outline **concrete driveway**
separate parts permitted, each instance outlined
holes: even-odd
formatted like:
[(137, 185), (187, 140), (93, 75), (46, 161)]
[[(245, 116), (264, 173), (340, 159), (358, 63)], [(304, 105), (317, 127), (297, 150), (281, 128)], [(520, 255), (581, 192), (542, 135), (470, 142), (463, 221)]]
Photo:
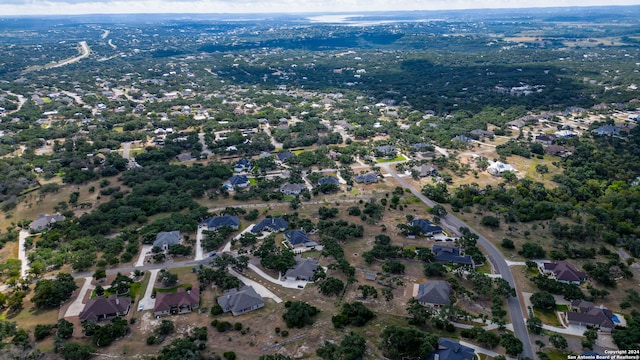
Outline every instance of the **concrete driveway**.
[(149, 282), (143, 298), (139, 301), (138, 305), (142, 305), (144, 310), (153, 310), (155, 303), (155, 299), (151, 298), (152, 293), (154, 285), (156, 281), (158, 273), (159, 273), (160, 269), (154, 269), (150, 270), (150, 277)]
[(144, 266), (145, 263), (144, 262), (145, 259), (147, 254), (150, 253), (153, 246), (154, 245), (150, 245), (146, 244), (148, 245), (143, 245), (138, 259), (135, 265), (135, 267), (140, 267)]
[(79, 292), (77, 297), (74, 301), (68, 308), (66, 312), (64, 317), (69, 317), (78, 316), (83, 309), (84, 309), (84, 305), (83, 300), (85, 297), (87, 292), (92, 290), (96, 287), (91, 284), (92, 280), (92, 277), (84, 277), (85, 281)]
[(247, 278), (233, 270), (234, 269), (229, 268), (229, 273), (237, 278), (242, 281), (245, 285), (249, 285), (253, 287), (255, 291), (259, 294), (264, 298), (270, 298), (277, 303), (281, 303), (283, 300), (276, 295), (265, 287), (257, 282)]

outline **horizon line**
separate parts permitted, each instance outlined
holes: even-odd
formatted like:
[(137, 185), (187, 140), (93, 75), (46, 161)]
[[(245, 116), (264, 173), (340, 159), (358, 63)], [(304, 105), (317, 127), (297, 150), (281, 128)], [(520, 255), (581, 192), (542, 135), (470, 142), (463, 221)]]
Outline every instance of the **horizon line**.
[(617, 4), (595, 5), (587, 5), (537, 6), (515, 7), (485, 7), (454, 9), (407, 9), (385, 10), (354, 10), (332, 11), (333, 10), (305, 12), (292, 11), (238, 12), (148, 12), (116, 13), (103, 13), (99, 12), (93, 13), (76, 13), (44, 14), (1, 14), (0, 18), (33, 17), (53, 17), (76, 16), (134, 16), (157, 15), (179, 15), (183, 16), (188, 15), (309, 15), (332, 14), (352, 14), (375, 13), (394, 13), (411, 12), (415, 13), (422, 12), (454, 12), (477, 11), (504, 10), (528, 10), (535, 9), (539, 10), (546, 9), (566, 9), (579, 8), (583, 9), (590, 8), (620, 8), (624, 7), (629, 8), (636, 7), (640, 7), (640, 4)]

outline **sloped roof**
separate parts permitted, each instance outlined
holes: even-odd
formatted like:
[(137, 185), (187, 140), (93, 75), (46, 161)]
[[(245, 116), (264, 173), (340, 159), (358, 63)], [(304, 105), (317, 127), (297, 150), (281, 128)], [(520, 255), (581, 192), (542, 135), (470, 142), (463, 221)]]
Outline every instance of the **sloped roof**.
[(309, 240), (308, 236), (304, 230), (291, 230), (285, 232), (284, 235), (291, 245), (296, 245), (303, 244), (309, 241)]
[(575, 282), (579, 282), (583, 281), (587, 279), (587, 274), (584, 272), (578, 270), (572, 265), (566, 261), (560, 261), (556, 262), (543, 263), (545, 270), (553, 271), (557, 280), (562, 281)]
[(79, 315), (79, 319), (82, 321), (95, 321), (100, 317), (105, 315), (126, 313), (130, 307), (131, 299), (127, 297), (117, 297), (113, 295), (108, 298), (94, 298), (89, 300)]
[(247, 176), (243, 175), (234, 175), (229, 179), (229, 183), (234, 186), (245, 184), (249, 183)]
[(602, 306), (595, 306), (591, 308), (586, 312), (567, 312), (567, 317), (568, 321), (580, 322), (584, 324), (589, 324), (601, 327), (613, 329), (615, 326), (612, 319), (613, 314), (612, 311), (601, 305)]
[(191, 290), (186, 292), (184, 288), (178, 288), (176, 293), (163, 293), (157, 292), (154, 307), (154, 312), (164, 311), (168, 311), (172, 308), (179, 307), (199, 305), (199, 287), (194, 285)]
[(289, 225), (287, 221), (280, 217), (276, 217), (274, 218), (268, 218), (264, 219), (253, 227), (251, 230), (252, 233), (256, 234), (268, 229), (274, 231), (279, 231), (282, 229), (286, 229)]
[(418, 295), (417, 298), (419, 302), (446, 305), (450, 305), (450, 285), (448, 282), (440, 280), (430, 280), (425, 283), (419, 285)]
[(414, 219), (408, 224), (411, 226), (418, 226), (426, 233), (430, 233), (435, 232), (442, 231), (441, 227), (437, 225), (433, 225), (429, 220), (423, 219)]
[(161, 247), (166, 244), (167, 246), (179, 243), (180, 237), (180, 231), (172, 231), (170, 232), (161, 232), (157, 234), (156, 239), (153, 243), (153, 246), (156, 246)]
[(240, 224), (238, 216), (226, 215), (215, 217), (214, 218), (206, 219), (204, 222), (209, 229), (216, 229), (220, 227), (227, 226), (237, 228)]
[(355, 181), (358, 183), (377, 183), (378, 181), (378, 177), (377, 173), (372, 172), (362, 175), (355, 176)]
[(474, 349), (460, 344), (450, 339), (444, 338), (440, 338), (438, 344), (438, 348), (432, 353), (427, 357), (427, 360), (434, 360), (437, 353), (438, 359), (447, 360), (474, 360)]
[(225, 312), (230, 311), (234, 314), (240, 313), (247, 309), (260, 305), (264, 305), (264, 299), (254, 290), (252, 286), (245, 286), (239, 290), (233, 289), (224, 294), (217, 299), (218, 304), (220, 305)]
[(339, 185), (339, 181), (336, 177), (332, 176), (327, 176), (320, 178), (318, 181), (318, 185), (329, 184)]
[(57, 214), (52, 215), (46, 214), (41, 214), (32, 222), (31, 222), (29, 226), (31, 230), (39, 231), (44, 229), (48, 227), (49, 225), (59, 221), (63, 221), (66, 219), (63, 215)]
[(457, 247), (445, 245), (433, 245), (432, 251), (434, 254), (435, 260), (442, 262), (459, 264), (466, 265), (473, 265), (473, 261), (471, 256), (467, 255), (461, 255), (461, 250)]
[(289, 158), (296, 155), (293, 152), (289, 151), (283, 151), (285, 152), (280, 152), (276, 154), (277, 158), (282, 162), (286, 162)]
[(304, 259), (297, 259), (296, 266), (288, 270), (284, 275), (288, 278), (312, 278), (315, 272), (318, 267), (318, 263), (317, 260), (310, 258)]
[(281, 192), (292, 192), (290, 193), (300, 192), (304, 190), (306, 185), (302, 184), (296, 184), (286, 183), (281, 186), (280, 189)]

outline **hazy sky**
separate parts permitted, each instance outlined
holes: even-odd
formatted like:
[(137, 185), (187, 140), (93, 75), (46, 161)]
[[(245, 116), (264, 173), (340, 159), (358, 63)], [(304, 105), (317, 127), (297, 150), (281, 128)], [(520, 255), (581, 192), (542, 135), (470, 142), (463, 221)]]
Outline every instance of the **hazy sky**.
[(635, 5), (640, 4), (640, 0), (0, 0), (0, 15), (72, 14), (155, 13), (254, 13), (277, 12), (331, 12), (393, 10), (431, 10), (454, 9), (494, 8), (543, 7), (568, 6), (609, 5)]

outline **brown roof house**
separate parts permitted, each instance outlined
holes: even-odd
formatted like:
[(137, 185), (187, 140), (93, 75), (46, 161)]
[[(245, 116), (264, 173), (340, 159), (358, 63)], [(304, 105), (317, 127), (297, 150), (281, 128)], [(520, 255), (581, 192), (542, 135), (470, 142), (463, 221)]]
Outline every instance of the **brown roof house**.
[(539, 269), (542, 274), (550, 277), (554, 279), (559, 282), (570, 284), (574, 284), (578, 285), (583, 282), (587, 280), (587, 274), (581, 271), (577, 270), (574, 266), (569, 263), (565, 261), (558, 261), (556, 262), (546, 262), (539, 265)]
[(199, 307), (199, 289), (196, 285), (190, 290), (186, 290), (183, 288), (178, 288), (176, 293), (157, 293), (156, 296), (154, 308), (154, 315), (158, 316), (172, 314), (182, 314), (191, 312)]
[(419, 285), (418, 292), (416, 298), (421, 305), (433, 308), (439, 308), (443, 306), (451, 304), (450, 295), (450, 285), (447, 281), (437, 280), (430, 280), (425, 283)]
[(217, 300), (218, 304), (220, 305), (224, 312), (231, 312), (235, 316), (241, 315), (254, 310), (264, 307), (265, 304), (263, 298), (254, 290), (252, 286), (245, 286), (239, 290), (233, 289), (220, 296)]
[(590, 327), (599, 329), (601, 331), (611, 333), (615, 327), (614, 320), (614, 315), (612, 311), (602, 305), (596, 306), (590, 302), (582, 300), (574, 300), (571, 304), (571, 311), (567, 311), (567, 319), (570, 325), (571, 324)]
[(118, 297), (114, 295), (107, 298), (98, 297), (89, 300), (82, 311), (80, 312), (79, 317), (80, 321), (85, 322), (83, 321), (95, 322), (114, 318), (120, 316), (126, 316), (130, 309), (131, 303), (131, 299), (127, 297)]

